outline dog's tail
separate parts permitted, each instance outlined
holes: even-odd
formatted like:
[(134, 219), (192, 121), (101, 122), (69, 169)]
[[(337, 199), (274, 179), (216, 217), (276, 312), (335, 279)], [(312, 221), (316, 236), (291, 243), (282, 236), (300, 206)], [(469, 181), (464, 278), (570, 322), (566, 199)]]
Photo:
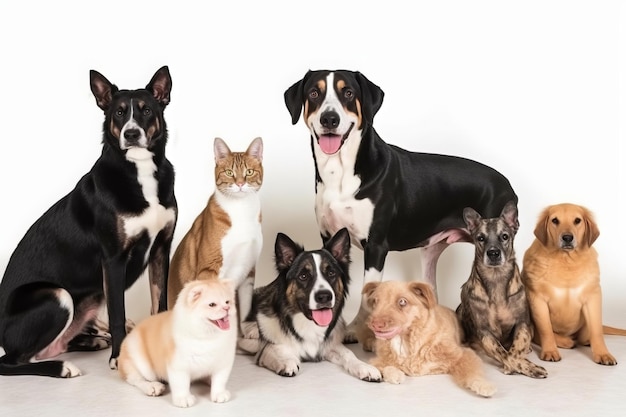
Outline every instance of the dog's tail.
[(613, 335), (626, 336), (626, 329), (617, 328), (609, 326), (603, 325), (603, 333), (607, 335)]

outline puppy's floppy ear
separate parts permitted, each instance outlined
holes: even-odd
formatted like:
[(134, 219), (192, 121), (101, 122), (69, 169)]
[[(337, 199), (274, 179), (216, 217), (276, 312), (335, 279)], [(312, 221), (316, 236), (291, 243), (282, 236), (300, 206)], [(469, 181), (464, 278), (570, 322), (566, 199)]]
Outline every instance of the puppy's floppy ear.
[(501, 213), (500, 217), (505, 221), (507, 225), (513, 229), (514, 233), (518, 233), (517, 232), (519, 228), (518, 211), (515, 201), (509, 201), (504, 207)]
[(548, 231), (550, 212), (550, 207), (546, 207), (539, 216), (534, 232), (535, 237), (545, 246), (549, 245), (548, 244)]
[(371, 125), (373, 122), (374, 117), (382, 105), (384, 94), (383, 90), (378, 86), (372, 82), (361, 73), (357, 71), (354, 74), (361, 89), (362, 98), (361, 103), (363, 116), (366, 121)]
[(303, 90), (305, 81), (307, 80), (311, 73), (310, 69), (301, 80), (295, 83), (284, 92), (284, 100), (287, 108), (291, 115), (292, 119), (292, 124), (295, 125), (298, 121), (300, 117), (301, 112), (304, 101), (304, 92)]
[(324, 248), (329, 251), (336, 260), (342, 264), (346, 264), (350, 263), (350, 237), (347, 228), (342, 228), (325, 244)]
[(468, 229), (471, 233), (477, 228), (482, 217), (477, 211), (470, 207), (466, 207), (463, 211), (463, 218)]
[(421, 300), (422, 300), (428, 309), (434, 308), (437, 304), (436, 296), (432, 288), (429, 284), (422, 282), (415, 282), (415, 281), (408, 284), (409, 289)]
[(297, 255), (305, 249), (302, 246), (297, 244), (286, 235), (278, 232), (275, 244), (275, 260), (276, 268), (280, 271), (288, 269), (292, 264)]
[(170, 94), (172, 86), (172, 82), (168, 67), (167, 66), (163, 66), (155, 73), (145, 89), (152, 93), (155, 99), (160, 103), (163, 108), (170, 102)]
[(367, 282), (363, 287), (362, 291), (362, 295), (364, 295), (366, 299), (369, 299), (381, 283), (379, 282)]
[(595, 220), (592, 212), (586, 208), (583, 208), (584, 213), (585, 231), (584, 240), (586, 244), (590, 247), (596, 240), (599, 237), (600, 233), (599, 229)]
[(112, 95), (119, 91), (117, 87), (106, 79), (104, 76), (97, 71), (94, 70), (90, 70), (90, 87), (93, 94), (96, 99), (98, 107), (105, 111), (107, 110), (112, 100)]

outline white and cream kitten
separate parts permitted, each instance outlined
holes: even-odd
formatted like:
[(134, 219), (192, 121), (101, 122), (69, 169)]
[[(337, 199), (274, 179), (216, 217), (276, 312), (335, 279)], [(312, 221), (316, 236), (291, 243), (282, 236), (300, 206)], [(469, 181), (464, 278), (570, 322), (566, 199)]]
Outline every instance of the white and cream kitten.
[(210, 399), (214, 402), (227, 402), (231, 396), (226, 387), (234, 362), (237, 338), (236, 313), (233, 283), (227, 280), (210, 279), (189, 281), (180, 293), (173, 309), (147, 318), (138, 324), (123, 341), (118, 361), (119, 374), (126, 382), (137, 387), (150, 396), (161, 396), (165, 390), (164, 382), (169, 383), (173, 404), (179, 407), (189, 407), (195, 404), (196, 398), (190, 391), (190, 383), (197, 380), (204, 380), (211, 385)]

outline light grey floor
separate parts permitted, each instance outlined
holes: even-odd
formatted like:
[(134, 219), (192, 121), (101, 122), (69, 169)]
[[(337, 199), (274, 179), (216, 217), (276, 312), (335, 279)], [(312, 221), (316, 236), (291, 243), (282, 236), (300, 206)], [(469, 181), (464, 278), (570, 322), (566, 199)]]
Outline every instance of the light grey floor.
[[(612, 367), (597, 365), (590, 360), (590, 349), (586, 347), (562, 351), (563, 361), (556, 363), (540, 362), (550, 373), (546, 380), (534, 380), (521, 375), (505, 376), (490, 362), (485, 363), (486, 374), (498, 388), (497, 394), (491, 399), (480, 398), (456, 386), (447, 374), (410, 378), (402, 385), (363, 382), (348, 375), (341, 368), (329, 363), (305, 363), (298, 376), (291, 378), (281, 377), (255, 365), (252, 357), (237, 355), (229, 385), (233, 397), (229, 403), (213, 404), (208, 398), (209, 387), (200, 383), (192, 385), (192, 392), (199, 396), (198, 403), (190, 409), (178, 409), (172, 405), (169, 393), (157, 398), (144, 396), (139, 390), (125, 383), (107, 365), (109, 350), (93, 353), (70, 353), (62, 356), (81, 368), (83, 376), (68, 380), (28, 376), (0, 377), (0, 416), (153, 416), (168, 415), (201, 416), (330, 416), (496, 416), (626, 416), (626, 337), (608, 336), (606, 340), (610, 350), (621, 363)], [(349, 345), (361, 359), (369, 358), (358, 345)], [(534, 351), (528, 358), (540, 363)]]

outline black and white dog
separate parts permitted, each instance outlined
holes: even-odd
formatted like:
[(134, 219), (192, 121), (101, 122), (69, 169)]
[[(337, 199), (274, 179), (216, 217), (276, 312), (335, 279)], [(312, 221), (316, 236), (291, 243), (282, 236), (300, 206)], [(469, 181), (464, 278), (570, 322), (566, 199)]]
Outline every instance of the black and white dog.
[[(354, 244), (364, 249), (365, 282), (381, 280), (384, 264), (388, 251), (401, 251), (421, 246), (423, 279), (436, 289), (436, 267), (439, 256), (447, 246), (458, 241), (471, 242), (463, 218), (463, 208), (470, 206), (490, 217), (498, 216), (506, 202), (518, 199), (508, 180), (496, 170), (474, 161), (454, 156), (410, 152), (384, 142), (373, 128), (373, 120), (383, 101), (384, 92), (359, 72), (342, 70), (332, 71), (311, 71), (285, 91), (284, 100), (295, 125), (301, 114), (311, 134), (311, 144), (316, 171), (316, 196), (315, 209), (321, 236), (325, 241), (338, 230), (347, 226)], [(362, 305), (355, 319), (348, 328), (347, 341), (354, 341), (355, 326), (367, 315)]]
[[(47, 360), (69, 350), (96, 350), (112, 345), (110, 366), (115, 369), (121, 343), (126, 333), (124, 293), (145, 270), (149, 270), (153, 314), (166, 309), (166, 289), (171, 244), (177, 218), (177, 208), (174, 192), (174, 170), (165, 155), (167, 132), (163, 111), (169, 102), (172, 83), (168, 68), (164, 66), (157, 71), (144, 89), (120, 90), (97, 71), (90, 71), (90, 84), (98, 106), (104, 111), (103, 140), (102, 154), (87, 174), (83, 176), (72, 191), (56, 203), (31, 226), (12, 254), (0, 285), (0, 343), (6, 354), (0, 358), (0, 375), (26, 374), (60, 377), (80, 376), (80, 370), (68, 361)], [(105, 300), (108, 309), (109, 329), (96, 325), (96, 317)]]
[(246, 320), (258, 322), (260, 339), (240, 339), (239, 347), (249, 353), (256, 353), (257, 364), (273, 371), (282, 376), (294, 376), (299, 372), (301, 361), (316, 361), (326, 360), (341, 366), (351, 375), (370, 382), (379, 382), (382, 376), (376, 368), (358, 359), (353, 352), (343, 345), (344, 330), (345, 324), (341, 316), (349, 284), (350, 240), (348, 231), (344, 227), (328, 240), (322, 249), (307, 251), (280, 232), (275, 243), (275, 259), (278, 277), (269, 284), (254, 291), (252, 308)]

